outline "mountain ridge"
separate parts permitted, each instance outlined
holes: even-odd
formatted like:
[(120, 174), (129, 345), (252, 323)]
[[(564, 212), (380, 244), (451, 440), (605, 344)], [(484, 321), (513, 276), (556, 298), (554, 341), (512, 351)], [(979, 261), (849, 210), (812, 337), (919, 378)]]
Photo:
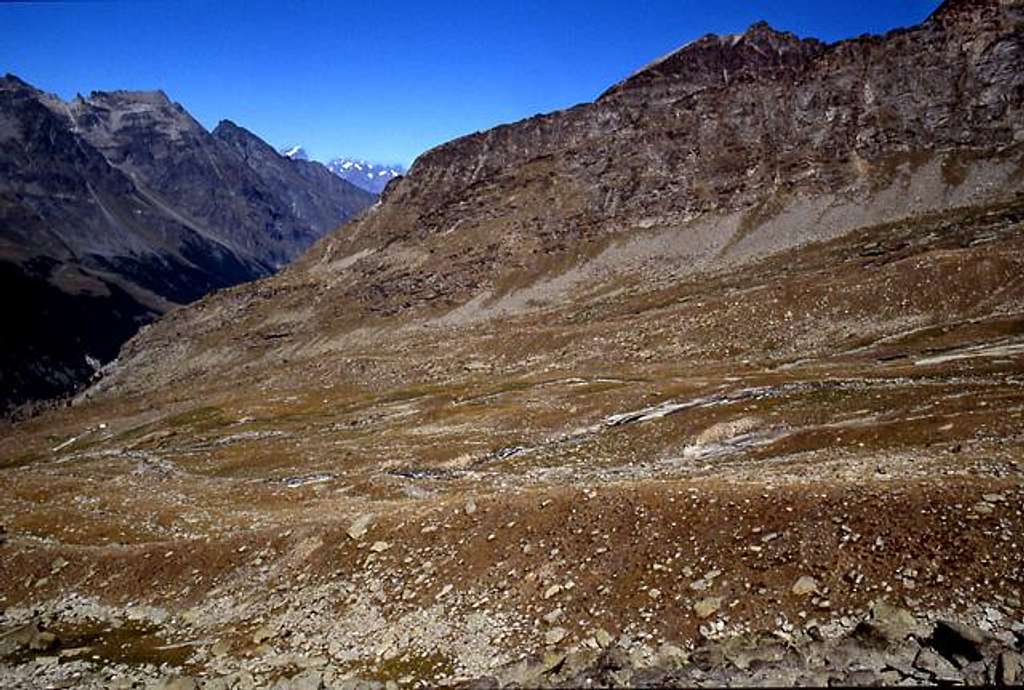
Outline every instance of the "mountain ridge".
[[(5, 276), (23, 292), (34, 284), (40, 293), (36, 310), (23, 310), (4, 339), (5, 353), (0, 372), (4, 385), (2, 407), (70, 392), (93, 374), (94, 364), (112, 359), (121, 343), (140, 326), (176, 305), (192, 301), (212, 290), (270, 274), (329, 229), (369, 205), (373, 198), (317, 166), (264, 156), (258, 164), (245, 161), (234, 147), (206, 130), (162, 91), (97, 91), (65, 102), (9, 74), (0, 83), (0, 170), (4, 174), (0, 187), (0, 258), (10, 264)], [(77, 297), (95, 304), (93, 329), (68, 315)], [(56, 327), (52, 322), (67, 318), (85, 332)], [(103, 314), (103, 294), (118, 302)]]
[[(1019, 16), (994, 2), (966, 3), (987, 20), (974, 25), (978, 39), (1014, 49), (977, 54), (959, 50), (960, 33), (949, 33), (933, 19), (911, 29), (834, 44), (822, 54), (819, 43), (787, 38), (814, 47), (813, 68), (797, 77), (790, 68), (750, 82), (692, 93), (689, 80), (650, 81), (642, 89), (624, 89), (587, 104), (461, 137), (422, 154), (406, 174), (389, 185), (372, 211), (340, 235), (328, 235), (272, 282), (283, 300), (276, 308), (287, 312), (287, 295), (309, 288), (320, 306), (317, 321), (340, 333), (408, 313), (430, 319), (449, 313), (498, 316), (510, 288), (551, 301), (569, 285), (556, 275), (611, 250), (628, 237), (661, 237), (675, 248), (663, 259), (643, 248), (644, 262), (666, 263), (670, 256), (685, 257), (691, 271), (732, 265), (814, 241), (826, 240), (865, 224), (891, 222), (905, 216), (969, 202), (972, 196), (998, 201), (1018, 168), (1024, 128), (1020, 102), (1010, 96), (1024, 88), (1024, 56), (1019, 47)], [(218, 302), (237, 324), (258, 304), (231, 291)], [(891, 73), (916, 74), (932, 92), (906, 91)], [(612, 252), (583, 272), (573, 268), (567, 276), (609, 270)], [(131, 343), (125, 358), (145, 357), (146, 343)]]

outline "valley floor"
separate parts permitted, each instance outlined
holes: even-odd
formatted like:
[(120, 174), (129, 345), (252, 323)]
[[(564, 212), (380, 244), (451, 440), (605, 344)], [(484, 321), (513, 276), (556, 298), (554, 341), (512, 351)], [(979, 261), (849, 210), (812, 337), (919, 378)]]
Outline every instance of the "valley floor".
[(0, 440), (0, 513), (6, 531), (0, 549), (0, 686), (44, 687), (160, 685), (219, 687), (420, 684), (621, 685), (1022, 683), (1024, 567), (1024, 202), (866, 230), (716, 275), (679, 279), (663, 272), (607, 283), (566, 306), (455, 326), (442, 319), (399, 323), (269, 365), (257, 351), (247, 380), (179, 385), (142, 394), (103, 396), (5, 429)]

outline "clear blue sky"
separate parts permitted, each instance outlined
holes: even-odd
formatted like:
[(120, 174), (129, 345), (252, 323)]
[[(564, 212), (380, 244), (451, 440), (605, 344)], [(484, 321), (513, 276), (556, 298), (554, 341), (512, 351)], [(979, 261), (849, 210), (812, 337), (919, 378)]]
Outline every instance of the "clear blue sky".
[(299, 0), (127, 0), (63, 2), (0, 2), (0, 72), (9, 71), (43, 89), (67, 98), (94, 90), (162, 88), (210, 129), (222, 118), (231, 119), (279, 147), (299, 142), (318, 160), (344, 155), (408, 164), (421, 151), (460, 135), (589, 100), (651, 60), (704, 33), (738, 33), (760, 18), (776, 27), (831, 41), (917, 23), (938, 6), (940, 0), (863, 0), (859, 2), (724, 0), (364, 0), (360, 2)]

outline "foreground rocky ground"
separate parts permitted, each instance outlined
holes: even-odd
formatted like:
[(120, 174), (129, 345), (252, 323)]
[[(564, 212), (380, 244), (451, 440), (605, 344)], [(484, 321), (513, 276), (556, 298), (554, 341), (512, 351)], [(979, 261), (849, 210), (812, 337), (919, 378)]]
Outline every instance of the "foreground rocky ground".
[[(847, 621), (822, 625), (815, 620), (796, 625), (781, 622), (773, 633), (716, 635), (715, 624), (709, 624), (704, 640), (692, 647), (665, 643), (655, 646), (627, 634), (616, 639), (602, 627), (573, 648), (558, 648), (556, 641), (565, 637), (565, 628), (551, 628), (545, 637), (550, 648), (477, 677), (430, 678), (425, 684), (468, 688), (527, 687), (632, 687), (764, 685), (828, 686), (833, 685), (982, 685), (1015, 686), (1024, 681), (1024, 659), (1019, 652), (1020, 624), (1011, 633), (999, 608), (988, 608), (980, 614), (984, 629), (949, 620), (916, 616), (908, 610), (877, 602), (866, 617), (851, 628)], [(124, 656), (119, 661), (108, 660), (98, 669), (96, 648), (85, 646), (62, 647), (61, 637), (30, 622), (3, 637), (4, 651), (34, 661), (2, 672), (5, 687), (59, 687), (252, 688), (268, 682), (276, 689), (385, 688), (424, 684), (416, 669), (438, 671), (446, 664), (435, 655), (387, 658), (388, 678), (368, 680), (334, 666), (327, 656), (273, 653), (274, 631), (260, 627), (252, 638), (257, 647), (247, 662), (222, 665), (223, 674), (184, 675), (171, 671), (172, 658), (185, 658), (179, 646), (146, 647), (142, 642), (149, 635), (130, 611), (128, 620), (107, 619), (104, 647)], [(97, 607), (78, 601), (57, 614), (57, 618), (83, 614), (96, 626)], [(223, 643), (216, 643), (213, 654), (223, 654)]]
[(3, 687), (253, 686), (472, 685), (858, 684), (1019, 683), (1022, 634), (1024, 298), (1020, 201), (875, 228), (695, 280), (659, 280), (641, 273), (609, 299), (593, 296), (580, 307), (467, 325), (436, 318), (350, 339), (342, 356), (282, 362), (245, 390), (227, 382), (132, 396), (107, 396), (6, 428), (1, 442), (0, 509), (6, 531), (0, 554)]

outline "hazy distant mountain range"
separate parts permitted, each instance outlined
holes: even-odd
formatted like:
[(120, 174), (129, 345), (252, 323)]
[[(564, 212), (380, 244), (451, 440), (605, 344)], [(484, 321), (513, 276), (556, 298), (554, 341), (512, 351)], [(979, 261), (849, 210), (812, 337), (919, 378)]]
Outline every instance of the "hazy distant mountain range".
[(327, 163), (327, 168), (340, 177), (351, 183), (368, 191), (379, 194), (391, 180), (404, 174), (405, 170), (404, 166), (371, 163), (363, 160), (344, 158), (335, 158)]
[(114, 358), (120, 345), (142, 325), (173, 306), (190, 302), (213, 290), (273, 273), (326, 233), (373, 202), (373, 196), (331, 174), (322, 164), (286, 159), (253, 134), (225, 120), (209, 133), (181, 106), (161, 92), (97, 92), (65, 102), (9, 75), (0, 80), (0, 284), (6, 294), (18, 294), (0, 339), (0, 406), (65, 393), (90, 378), (96, 365)]
[[(372, 163), (362, 159), (339, 157), (333, 159), (326, 163), (326, 167), (336, 175), (358, 187), (375, 194), (380, 194), (390, 180), (405, 174), (406, 170), (403, 165), (391, 164)], [(280, 150), (280, 154), (294, 160), (309, 160), (308, 154), (302, 146), (294, 145)]]

